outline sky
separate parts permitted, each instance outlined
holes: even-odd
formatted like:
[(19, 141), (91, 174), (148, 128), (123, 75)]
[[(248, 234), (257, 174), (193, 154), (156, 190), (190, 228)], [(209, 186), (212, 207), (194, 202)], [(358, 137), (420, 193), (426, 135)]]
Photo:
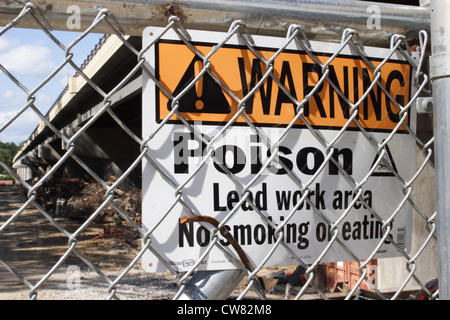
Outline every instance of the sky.
[[(38, 87), (65, 59), (65, 52), (58, 46), (41, 30), (13, 28), (0, 36), (0, 64), (5, 68), (30, 91)], [(0, 129), (21, 109), (27, 104), (27, 94), (0, 70)], [(73, 77), (75, 70), (68, 64), (58, 72), (52, 80), (36, 92), (35, 106), (45, 115), (67, 85), (69, 77)], [(0, 133), (0, 142), (13, 142), (18, 144), (26, 140), (38, 125), (40, 118), (29, 108), (9, 126)], [(79, 66), (83, 63), (103, 35), (99, 34), (89, 34), (71, 50), (74, 55), (73, 61)], [(51, 33), (66, 47), (82, 33), (76, 32), (54, 31)]]

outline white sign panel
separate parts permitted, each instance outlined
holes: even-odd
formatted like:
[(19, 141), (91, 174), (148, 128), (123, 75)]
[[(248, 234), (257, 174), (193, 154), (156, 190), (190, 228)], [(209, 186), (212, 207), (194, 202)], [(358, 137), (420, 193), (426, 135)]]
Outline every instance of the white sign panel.
[[(143, 226), (146, 231), (152, 230), (151, 246), (167, 264), (180, 271), (189, 270), (197, 262), (203, 270), (235, 269), (223, 249), (238, 258), (229, 241), (220, 235), (221, 249), (216, 246), (199, 262), (202, 255), (210, 244), (212, 225), (197, 223), (180, 223), (181, 218), (194, 214), (212, 217), (222, 223), (243, 249), (254, 267), (264, 260), (281, 234), (287, 247), (307, 263), (311, 263), (327, 248), (333, 235), (326, 221), (339, 222), (335, 225), (339, 240), (329, 248), (322, 262), (353, 260), (342, 245), (348, 248), (360, 259), (365, 259), (376, 249), (376, 258), (398, 256), (399, 252), (387, 239), (377, 248), (386, 232), (379, 221), (367, 207), (385, 220), (392, 216), (404, 198), (402, 185), (392, 172), (380, 161), (370, 177), (366, 177), (378, 158), (377, 151), (353, 123), (328, 151), (299, 118), (284, 137), (285, 128), (296, 115), (295, 104), (272, 78), (263, 79), (267, 66), (234, 36), (210, 58), (210, 70), (230, 91), (224, 90), (207, 72), (193, 86), (187, 86), (203, 70), (203, 62), (171, 30), (154, 44), (146, 54), (147, 67), (166, 89), (175, 96), (185, 90), (179, 101), (178, 111), (194, 128), (197, 134), (193, 134), (172, 111), (173, 102), (144, 71), (143, 96), (143, 137), (153, 136), (149, 143), (148, 155), (152, 160), (143, 162)], [(294, 41), (275, 60), (273, 74), (299, 102), (310, 93), (311, 100), (304, 105), (304, 117), (326, 142), (332, 141), (349, 118), (348, 105), (326, 81), (313, 91), (323, 72)], [(358, 101), (373, 81), (373, 70), (348, 47), (329, 66), (329, 79), (335, 82), (350, 101)], [(360, 106), (358, 121), (380, 144), (399, 123), (399, 110), (379, 87), (375, 87)], [(395, 53), (381, 69), (381, 82), (399, 104), (406, 105), (411, 96), (411, 66)], [(412, 177), (415, 153), (414, 142), (402, 126), (389, 142), (384, 156), (394, 171), (404, 177)], [(411, 244), (411, 207), (407, 202), (399, 211), (389, 225), (389, 232), (398, 245), (409, 251)], [(206, 57), (212, 47), (226, 37), (225, 33), (190, 31), (193, 46)], [(254, 36), (255, 46), (267, 61), (286, 40), (282, 38)], [(241, 115), (223, 132), (219, 132), (235, 116), (239, 106), (233, 95), (239, 99), (256, 87), (262, 78), (263, 83), (245, 103), (244, 115), (262, 134), (251, 129)], [(265, 266), (298, 264), (287, 249), (279, 244)], [(316, 58), (324, 64), (339, 47), (335, 44), (311, 42)], [(148, 250), (143, 257), (143, 268), (151, 272), (166, 271), (168, 267)], [(356, 202), (352, 202), (357, 193), (342, 171), (327, 158), (331, 151), (343, 169), (357, 184), (367, 179)], [(372, 64), (376, 66), (388, 55), (388, 49), (366, 48)], [(162, 29), (152, 27), (145, 30), (143, 37), (144, 47), (153, 41)], [(282, 137), (274, 162), (267, 167), (263, 167), (274, 151), (267, 146), (266, 141), (276, 142)], [(209, 147), (200, 141), (201, 136), (216, 139)], [(218, 162), (214, 162), (209, 155), (213, 151)], [(232, 180), (225, 171), (224, 167), (234, 175)]]

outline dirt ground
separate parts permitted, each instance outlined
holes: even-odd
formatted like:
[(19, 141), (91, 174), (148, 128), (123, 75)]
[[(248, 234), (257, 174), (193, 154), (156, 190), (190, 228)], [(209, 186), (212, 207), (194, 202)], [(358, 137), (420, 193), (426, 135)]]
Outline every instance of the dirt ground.
[[(13, 186), (0, 186), (0, 228), (4, 228), (0, 233), (0, 299), (5, 300), (28, 299), (33, 287), (39, 283), (69, 249), (69, 237), (59, 230), (32, 205), (24, 211), (10, 224), (4, 229), (5, 222), (13, 216), (28, 199)], [(37, 299), (106, 299), (109, 295), (108, 288), (110, 283), (90, 268), (73, 252), (66, 259), (37, 291)], [(105, 223), (92, 222), (77, 238), (76, 249), (97, 267), (101, 270), (104, 275), (113, 281), (122, 273), (139, 252), (138, 241), (130, 242), (118, 237), (102, 237), (105, 233)], [(130, 270), (117, 287), (116, 296), (121, 299), (169, 299), (179, 290), (171, 273), (155, 274), (144, 273), (139, 262)], [(85, 220), (65, 217), (55, 219), (67, 232), (72, 233), (81, 226)], [(29, 282), (27, 285), (10, 272), (1, 261), (5, 262)]]

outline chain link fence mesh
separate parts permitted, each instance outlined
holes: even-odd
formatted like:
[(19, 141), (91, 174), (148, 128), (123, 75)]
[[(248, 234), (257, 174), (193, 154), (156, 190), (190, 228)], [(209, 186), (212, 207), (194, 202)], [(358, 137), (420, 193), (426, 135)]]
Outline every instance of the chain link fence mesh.
[[(322, 300), (332, 296), (322, 277), (327, 277), (326, 269), (337, 272), (340, 262), (331, 263), (323, 257), (337, 247), (343, 248), (352, 259), (351, 266), (356, 268), (351, 286), (348, 278), (334, 281), (349, 286), (340, 290), (342, 299), (364, 298), (362, 286), (376, 299), (397, 299), (420, 293), (431, 299), (438, 298), (438, 290), (427, 282), (435, 270), (429, 264), (434, 256), (423, 253), (436, 245), (436, 212), (425, 203), (429, 197), (434, 200), (434, 191), (429, 181), (434, 179), (433, 162), (433, 136), (422, 132), (421, 125), (429, 120), (429, 114), (417, 113), (416, 108), (430, 93), (430, 83), (427, 75), (428, 35), (423, 31), (417, 35), (417, 43), (409, 44), (403, 35), (393, 35), (387, 55), (375, 63), (369, 59), (356, 31), (348, 28), (336, 40), (340, 47), (325, 59), (315, 51), (300, 25), (293, 25), (288, 28), (284, 44), (268, 57), (255, 46), (243, 20), (230, 23), (230, 31), (207, 52), (200, 52), (177, 16), (172, 15), (160, 34), (153, 35), (156, 40), (144, 47), (124, 35), (119, 23), (107, 8), (101, 9), (89, 28), (66, 48), (51, 32), (51, 23), (42, 16), (37, 6), (29, 1), (18, 16), (0, 31), (0, 37), (5, 35), (25, 17), (34, 19), (37, 27), (64, 52), (65, 59), (34, 88), (29, 88), (0, 63), (1, 72), (27, 95), (22, 108), (1, 125), (0, 134), (30, 109), (41, 119), (36, 132), (47, 131), (46, 135), (63, 146), (62, 152), (55, 161), (32, 180), (18, 169), (19, 175), (8, 163), (0, 162), (1, 166), (12, 176), (26, 197), (13, 193), (3, 200), (0, 234), (0, 262), (6, 272), (4, 290), (14, 294), (13, 288), (27, 288), (29, 298), (37, 299), (59, 281), (64, 287), (55, 298), (75, 293), (84, 284), (94, 286), (85, 290), (102, 290), (109, 299), (127, 298), (127, 290), (146, 293), (139, 298), (165, 297), (177, 299), (182, 296), (192, 297), (188, 284), (193, 275), (199, 271), (199, 263), (195, 263), (186, 270), (181, 270), (168, 263), (153, 241), (154, 233), (170, 212), (161, 213), (150, 229), (142, 225), (139, 198), (136, 207), (130, 208), (130, 194), (134, 189), (128, 185), (128, 180), (141, 170), (143, 162), (152, 166), (170, 185), (176, 195), (170, 207), (183, 206), (190, 222), (203, 223), (211, 238), (202, 255), (206, 256), (214, 247), (224, 252), (246, 275), (234, 294), (238, 299), (271, 297), (268, 286), (260, 281), (268, 273), (279, 270), (266, 264), (276, 250), (287, 250), (292, 257), (293, 264), (304, 267), (304, 282), (295, 294), (295, 299), (304, 299), (311, 295)], [(299, 211), (292, 210), (281, 225), (276, 225), (268, 217), (273, 213), (262, 210), (250, 197), (249, 188), (260, 185), (258, 180), (267, 173), (267, 168), (276, 164), (289, 172), (286, 163), (276, 158), (277, 151), (263, 163), (250, 181), (243, 181), (227, 167), (214, 151), (215, 144), (237, 121), (254, 131), (269, 150), (278, 151), (298, 120), (303, 122), (304, 127), (325, 151), (320, 168), (307, 180), (290, 173), (284, 178), (297, 185), (304, 195), (295, 205), (310, 207), (313, 214), (329, 229), (330, 239), (325, 248), (307, 262), (284, 240), (283, 229)], [(36, 106), (36, 95), (66, 66), (72, 67), (97, 97), (95, 111), (79, 124), (76, 131), (67, 130), (52, 121), (52, 111), (44, 115)], [(106, 114), (129, 137), (138, 152), (119, 176), (109, 179), (98, 172), (95, 163), (80, 156), (77, 151), (85, 133), (94, 128)], [(89, 76), (85, 69), (86, 65), (78, 66), (73, 60), (72, 50), (100, 24), (107, 25), (111, 31), (107, 41), (111, 39), (121, 44), (133, 58), (132, 66), (113, 85), (103, 86), (104, 80)], [(152, 141), (175, 116), (206, 147), (200, 164), (180, 181), (174, 181), (172, 176), (160, 167), (153, 153)], [(237, 107), (220, 132), (213, 136), (204, 135), (179, 108), (184, 95), (201, 80), (203, 75), (210, 75)], [(238, 186), (242, 196), (222, 221), (214, 221), (189, 205), (183, 196), (186, 186), (204, 166), (219, 166), (225, 173), (222, 179), (228, 179)], [(120, 101), (124, 88), (143, 73), (172, 104), (154, 131), (134, 129), (115, 108)], [(173, 31), (185, 46), (202, 62), (196, 77), (179, 90), (170, 89), (152, 69), (146, 57), (160, 38)], [(232, 250), (223, 247), (224, 226), (245, 204), (253, 208), (266, 225), (274, 228), (276, 240), (256, 267), (249, 264), (244, 250), (238, 245)], [(101, 202), (93, 203), (90, 214), (77, 217), (76, 223), (68, 225), (60, 211), (64, 205), (61, 198), (56, 207), (45, 206), (42, 196), (49, 192), (67, 163), (75, 164), (83, 169), (86, 177), (96, 185), (85, 196), (101, 193)], [(245, 46), (264, 66), (252, 89), (236, 93), (214, 71), (213, 56), (227, 46), (232, 36), (237, 36)], [(295, 115), (281, 128), (279, 138), (272, 141), (265, 131), (254, 125), (246, 113), (246, 105), (268, 81), (279, 88), (288, 102), (296, 107)], [(317, 70), (316, 86), (302, 96), (292, 94), (291, 88), (273, 69), (276, 60), (292, 42), (299, 46)], [(313, 191), (319, 177), (331, 164), (351, 188), (352, 198), (341, 214), (333, 218), (307, 196)], [(377, 245), (360, 256), (342, 240), (342, 221), (356, 212), (352, 209), (359, 201), (379, 224), (381, 232)], [(307, 106), (326, 83), (347, 106), (348, 116), (338, 130), (324, 136), (307, 115)], [(368, 66), (370, 82), (361, 96), (353, 101), (333, 79), (330, 66), (348, 48), (359, 54), (358, 59)], [(371, 169), (355, 179), (333, 153), (340, 140), (349, 130), (357, 131), (379, 156)], [(397, 199), (392, 212), (378, 212), (363, 201), (367, 183), (378, 166), (396, 178), (403, 196)], [(360, 115), (364, 102), (378, 92), (387, 98), (398, 117), (397, 125), (381, 140), (369, 130)], [(382, 75), (392, 56), (399, 53), (411, 68), (412, 96), (403, 101), (392, 95)], [(399, 131), (413, 139), (418, 159), (404, 159), (416, 163), (412, 175), (402, 176), (388, 159), (389, 145)], [(395, 271), (378, 272), (377, 277), (400, 277), (396, 288), (381, 291), (373, 280), (373, 262), (380, 247), (387, 243), (396, 250), (398, 258), (388, 260), (395, 264)], [(410, 252), (404, 250), (404, 238), (391, 236), (391, 223), (405, 207), (410, 205), (414, 230)], [(36, 253), (52, 250), (48, 242), (36, 239), (24, 240), (23, 236), (28, 229), (37, 227), (37, 222), (47, 238), (58, 237), (61, 244), (44, 268), (38, 269), (40, 255)], [(168, 273), (141, 273), (141, 260), (149, 251), (167, 267)], [(107, 238), (121, 238), (120, 244), (114, 243), (111, 256), (103, 257), (105, 248), (96, 246), (92, 239)], [(115, 229), (104, 227), (94, 235), (91, 228), (106, 216), (108, 210), (113, 213)], [(29, 140), (24, 145), (20, 154), (31, 151)], [(115, 261), (119, 255), (129, 258), (126, 263)], [(137, 246), (129, 246), (136, 238), (143, 242)], [(128, 153), (129, 145), (116, 152)], [(127, 196), (128, 206), (123, 206), (123, 195)], [(382, 267), (384, 259), (378, 259), (378, 268)], [(159, 294), (158, 290), (168, 290), (167, 294)], [(29, 250), (20, 255), (25, 245)], [(365, 150), (353, 150), (356, 155)], [(83, 290), (85, 299), (91, 297)], [(111, 264), (117, 267), (112, 273)]]

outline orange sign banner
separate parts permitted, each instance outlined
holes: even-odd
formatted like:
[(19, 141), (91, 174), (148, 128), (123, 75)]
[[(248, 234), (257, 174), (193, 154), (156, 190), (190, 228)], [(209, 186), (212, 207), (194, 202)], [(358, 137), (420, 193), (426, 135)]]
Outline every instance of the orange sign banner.
[[(248, 119), (257, 126), (285, 126), (292, 122), (298, 110), (302, 110), (304, 119), (313, 127), (324, 129), (339, 129), (349, 121), (351, 108), (369, 91), (358, 107), (357, 121), (367, 130), (380, 131), (389, 131), (396, 127), (400, 121), (399, 108), (396, 103), (403, 107), (408, 103), (411, 93), (411, 66), (405, 61), (391, 60), (385, 63), (380, 70), (381, 74), (380, 82), (371, 87), (374, 80), (373, 68), (360, 57), (350, 56), (337, 56), (328, 66), (327, 80), (320, 81), (325, 73), (306, 52), (287, 50), (283, 52), (273, 61), (273, 76), (265, 77), (267, 66), (246, 47), (228, 45), (221, 48), (210, 57), (209, 69), (219, 82), (208, 73), (204, 73), (194, 84), (193, 81), (204, 68), (203, 61), (184, 44), (177, 41), (163, 40), (156, 44), (156, 74), (159, 80), (178, 100), (178, 113), (187, 120), (218, 124), (229, 122), (238, 110), (239, 101), (245, 98), (245, 107), (244, 112)], [(157, 88), (157, 121), (164, 120), (175, 106), (172, 100)], [(211, 52), (212, 44), (196, 44), (195, 48), (205, 56)], [(267, 61), (275, 54), (275, 50), (267, 49), (258, 49), (259, 54)], [(323, 65), (330, 59), (331, 54), (314, 54)], [(382, 59), (369, 59), (373, 66), (378, 67)], [(295, 127), (304, 127), (305, 124), (300, 117), (295, 123)], [(244, 117), (237, 117), (236, 124), (245, 123)], [(170, 120), (179, 122), (178, 115), (173, 115)], [(352, 122), (349, 128), (357, 128), (356, 124)], [(227, 87), (231, 94), (223, 89)], [(406, 129), (401, 125), (400, 130)], [(279, 82), (285, 89), (280, 87)]]

